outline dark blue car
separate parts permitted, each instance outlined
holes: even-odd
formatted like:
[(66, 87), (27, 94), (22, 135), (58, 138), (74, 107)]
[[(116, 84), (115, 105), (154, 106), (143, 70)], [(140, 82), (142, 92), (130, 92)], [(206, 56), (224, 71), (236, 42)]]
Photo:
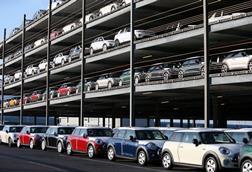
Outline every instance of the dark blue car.
[(108, 141), (108, 146), (107, 155), (109, 160), (113, 161), (117, 158), (123, 158), (128, 159), (137, 160), (140, 165), (143, 166), (147, 164), (147, 162), (155, 161), (160, 159), (160, 154), (159, 154), (166, 139), (166, 138), (160, 131), (156, 129), (144, 128), (118, 128), (115, 132), (114, 136)]

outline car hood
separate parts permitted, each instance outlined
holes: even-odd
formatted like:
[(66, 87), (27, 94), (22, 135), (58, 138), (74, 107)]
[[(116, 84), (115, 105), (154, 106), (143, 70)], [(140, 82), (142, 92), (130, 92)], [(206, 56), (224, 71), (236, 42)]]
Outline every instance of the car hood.
[(139, 144), (142, 145), (147, 145), (149, 143), (153, 143), (160, 148), (162, 148), (165, 142), (165, 140), (138, 140)]
[(221, 147), (223, 147), (228, 148), (231, 152), (232, 153), (234, 154), (239, 153), (242, 146), (241, 144), (215, 144), (217, 145), (213, 144), (211, 145), (207, 145), (210, 146), (209, 149), (210, 150), (215, 150), (213, 149), (217, 150)]
[(112, 137), (89, 137), (90, 142), (91, 141), (94, 141), (98, 139), (102, 140), (102, 142), (107, 143), (108, 143), (108, 140)]

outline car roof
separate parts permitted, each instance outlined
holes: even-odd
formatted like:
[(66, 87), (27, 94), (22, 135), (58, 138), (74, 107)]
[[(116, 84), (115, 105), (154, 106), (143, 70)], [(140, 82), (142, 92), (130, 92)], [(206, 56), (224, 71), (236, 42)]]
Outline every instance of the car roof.
[(183, 128), (169, 127), (150, 127), (151, 129), (164, 130), (169, 131), (182, 130)]
[(38, 128), (43, 127), (47, 127), (49, 126), (39, 125), (31, 125), (29, 126), (24, 126), (27, 127), (34, 127)]
[(159, 129), (155, 129), (143, 127), (120, 127), (115, 129), (120, 130), (157, 130)]
[(185, 129), (174, 131), (177, 132), (198, 132), (196, 133), (201, 132), (220, 132), (225, 131), (220, 129), (206, 128), (191, 128), (189, 129)]
[(76, 126), (50, 126), (47, 128), (76, 128)]
[(224, 131), (226, 132), (252, 132), (252, 128), (244, 128), (240, 129), (230, 129)]
[(76, 129), (111, 129), (108, 127), (96, 127), (93, 126), (89, 127), (76, 127)]
[(23, 125), (3, 125), (6, 127), (26, 127)]

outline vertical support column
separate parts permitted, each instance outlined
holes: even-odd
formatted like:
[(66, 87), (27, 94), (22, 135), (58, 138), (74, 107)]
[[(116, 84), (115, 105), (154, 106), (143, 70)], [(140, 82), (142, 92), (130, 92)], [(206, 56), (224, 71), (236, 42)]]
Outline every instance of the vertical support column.
[(84, 94), (85, 88), (85, 67), (86, 63), (85, 54), (85, 38), (86, 22), (85, 18), (86, 14), (86, 0), (82, 0), (82, 32), (82, 50), (81, 57), (82, 61), (81, 70), (81, 97), (80, 114), (79, 125), (82, 126), (83, 126), (84, 120), (83, 122), (84, 113), (85, 97), (85, 92)]
[(51, 20), (52, 16), (51, 9), (52, 0), (49, 0), (48, 18), (48, 29), (47, 36), (48, 40), (47, 51), (47, 66), (46, 71), (47, 69), (46, 84), (46, 111), (45, 124), (46, 126), (49, 125), (49, 120), (50, 104), (50, 100), (49, 102), (50, 94), (49, 90), (50, 88), (50, 62), (51, 46), (51, 40), (50, 36), (51, 30)]
[(2, 56), (2, 83), (1, 98), (1, 123), (4, 124), (4, 85), (5, 81), (4, 83), (5, 68), (5, 52), (6, 36), (6, 29), (4, 29), (4, 36), (3, 41)]
[(19, 120), (20, 120), (19, 124), (22, 125), (23, 123), (23, 117), (24, 105), (23, 107), (24, 100), (23, 102), (24, 96), (24, 68), (25, 52), (25, 45), (26, 29), (26, 15), (24, 15), (23, 22), (23, 26), (22, 41), (22, 52), (21, 67), (21, 98), (20, 111), (20, 115)]
[(135, 125), (135, 91), (134, 76), (135, 72), (134, 68), (135, 62), (135, 45), (134, 40), (135, 36), (134, 23), (135, 3), (134, 1), (136, 0), (131, 0), (131, 5), (130, 22), (131, 37), (130, 46), (130, 118), (129, 116), (130, 127), (134, 127)]
[(209, 69), (209, 29), (208, 12), (208, 0), (203, 0), (203, 4), (204, 28), (204, 60), (205, 64), (204, 69), (205, 73), (204, 82), (204, 127), (207, 128), (209, 127), (209, 123), (210, 107), (210, 86)]
[(174, 120), (172, 119), (170, 119), (170, 127), (174, 127)]

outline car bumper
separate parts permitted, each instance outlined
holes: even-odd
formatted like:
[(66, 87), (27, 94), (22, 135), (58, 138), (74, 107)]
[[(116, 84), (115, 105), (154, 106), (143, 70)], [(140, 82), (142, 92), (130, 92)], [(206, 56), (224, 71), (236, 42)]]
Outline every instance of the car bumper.
[(239, 154), (238, 153), (233, 155), (227, 156), (225, 156), (221, 157), (220, 161), (222, 168), (232, 168), (230, 169), (234, 168), (238, 168), (238, 156)]
[(148, 161), (151, 162), (160, 161), (161, 157), (161, 149), (159, 148), (160, 149), (152, 150), (148, 150)]

